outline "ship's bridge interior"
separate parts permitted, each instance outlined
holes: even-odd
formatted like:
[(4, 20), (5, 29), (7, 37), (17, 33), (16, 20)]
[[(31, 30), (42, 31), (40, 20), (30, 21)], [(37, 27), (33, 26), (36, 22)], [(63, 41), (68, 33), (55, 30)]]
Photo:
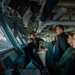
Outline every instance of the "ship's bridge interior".
[[(0, 75), (14, 75), (13, 73), (15, 73), (15, 75), (53, 75), (51, 73), (52, 71), (54, 62), (53, 61), (53, 44), (52, 46), (51, 42), (56, 35), (55, 30), (56, 25), (60, 25), (59, 24), (64, 26), (64, 31), (67, 32), (75, 32), (75, 0), (0, 0)], [(44, 43), (44, 45), (47, 49), (47, 53), (45, 50), (42, 54), (44, 54), (44, 55), (40, 57), (44, 58), (43, 57), (45, 58), (43, 60), (39, 58), (40, 54), (39, 52), (39, 56), (34, 48), (33, 51), (33, 52), (35, 60), (33, 60), (33, 59), (28, 62), (27, 63), (26, 55), (24, 47), (28, 46), (28, 42), (27, 41), (31, 33), (33, 33), (37, 34), (37, 37), (39, 37), (45, 40), (45, 42), (43, 42), (40, 44)]]
[(53, 30), (55, 26), (56, 25), (60, 24), (63, 25), (64, 25), (64, 26), (66, 30), (66, 31), (74, 29), (75, 15), (75, 1), (73, 0), (56, 0), (58, 1), (54, 0), (20, 0), (22, 1), (18, 0), (14, 1), (16, 0), (4, 0), (4, 3), (8, 6), (14, 10), (19, 14), (18, 17), (20, 17), (23, 21), (24, 25), (23, 26), (26, 31), (28, 31), (28, 33), (33, 32), (38, 33), (36, 34), (42, 33), (40, 34), (50, 33), (50, 31), (53, 35), (54, 31), (55, 30)]

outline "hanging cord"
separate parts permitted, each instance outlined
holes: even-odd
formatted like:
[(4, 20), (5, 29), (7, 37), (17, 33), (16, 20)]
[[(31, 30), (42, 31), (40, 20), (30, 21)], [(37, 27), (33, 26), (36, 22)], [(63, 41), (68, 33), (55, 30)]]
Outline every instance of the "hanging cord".
[[(44, 0), (42, 0), (42, 1), (40, 0), (38, 2), (40, 3), (41, 6), (44, 1)], [(41, 2), (40, 2), (41, 1)]]
[(63, 0), (61, 0), (61, 6), (63, 9)]
[(74, 10), (70, 9), (70, 13), (69, 20), (70, 22), (73, 14), (72, 13), (72, 11)]
[(4, 9), (3, 11), (4, 7), (4, 0), (2, 0), (2, 12), (4, 12)]

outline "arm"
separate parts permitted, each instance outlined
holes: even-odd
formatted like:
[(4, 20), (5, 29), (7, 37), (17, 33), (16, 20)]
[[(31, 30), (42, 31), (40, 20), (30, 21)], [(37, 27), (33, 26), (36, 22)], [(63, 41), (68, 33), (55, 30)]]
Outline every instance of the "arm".
[(44, 40), (40, 38), (38, 39), (43, 42), (44, 42)]
[(66, 68), (65, 75), (75, 75), (75, 59), (72, 57), (71, 56), (67, 62)]
[(66, 62), (68, 59), (71, 53), (71, 47), (67, 49), (62, 56), (62, 57), (58, 63), (59, 67), (63, 67), (66, 63)]

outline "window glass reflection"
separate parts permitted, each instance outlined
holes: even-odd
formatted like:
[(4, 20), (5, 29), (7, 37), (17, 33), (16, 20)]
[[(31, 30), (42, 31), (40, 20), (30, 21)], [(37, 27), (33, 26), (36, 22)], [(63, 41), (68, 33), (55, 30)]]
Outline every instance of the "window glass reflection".
[(13, 46), (6, 34), (3, 28), (2, 27), (1, 25), (0, 28), (0, 52), (7, 49), (14, 47)]

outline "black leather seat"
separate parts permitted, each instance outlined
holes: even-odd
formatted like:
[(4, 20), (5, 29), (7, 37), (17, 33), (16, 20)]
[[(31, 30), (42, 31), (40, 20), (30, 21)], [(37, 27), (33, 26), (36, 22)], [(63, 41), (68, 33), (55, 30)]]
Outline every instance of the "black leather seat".
[(41, 68), (44, 68), (44, 66), (38, 54), (37, 53), (36, 49), (33, 49), (33, 52), (34, 60), (38, 63)]
[(53, 51), (53, 45), (51, 43), (47, 42), (45, 42), (44, 45), (45, 48), (48, 48), (48, 51), (46, 51), (46, 66), (50, 74), (53, 70), (54, 68), (54, 64)]

